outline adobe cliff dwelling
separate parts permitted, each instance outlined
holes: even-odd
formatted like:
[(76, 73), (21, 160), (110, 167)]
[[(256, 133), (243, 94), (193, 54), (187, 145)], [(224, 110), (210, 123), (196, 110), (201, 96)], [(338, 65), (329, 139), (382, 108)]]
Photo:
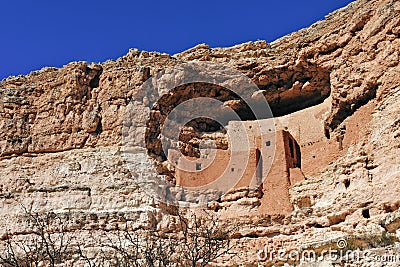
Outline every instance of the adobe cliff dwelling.
[[(265, 129), (265, 133), (260, 132), (259, 121), (230, 121), (227, 127), (227, 134), (232, 140), (227, 143), (238, 142), (238, 148), (230, 145), (226, 149), (206, 148), (201, 149), (201, 158), (180, 156), (178, 151), (169, 149), (168, 154), (168, 160), (176, 162), (175, 173), (176, 185), (188, 188), (199, 188), (208, 186), (218, 188), (218, 183), (230, 183), (232, 187), (229, 193), (231, 194), (239, 190), (260, 191), (256, 194), (260, 199), (260, 206), (257, 214), (287, 214), (293, 210), (289, 197), (289, 187), (305, 178), (301, 171), (301, 154), (299, 145), (289, 132), (280, 130), (275, 133), (274, 128)], [(231, 210), (231, 216), (235, 216), (235, 211)], [(245, 132), (239, 130), (243, 127)]]
[[(80, 246), (83, 254), (94, 260), (103, 247), (99, 243), (110, 245), (108, 237), (128, 227), (130, 233), (155, 232), (170, 237), (183, 232), (178, 214), (149, 194), (144, 186), (149, 179), (157, 192), (168, 192), (182, 202), (199, 202), (199, 196), (192, 194), (184, 195), (161, 182), (166, 181), (187, 187), (209, 184), (217, 177), (242, 177), (236, 180), (230, 190), (209, 205), (207, 211), (218, 217), (223, 227), (235, 229), (228, 236), (237, 258), (223, 256), (213, 261), (213, 266), (270, 266), (280, 263), (276, 258), (260, 260), (257, 253), (266, 248), (289, 251), (309, 249), (318, 252), (326, 248), (338, 249), (338, 240), (344, 240), (351, 244), (343, 249), (358, 248), (378, 256), (387, 253), (399, 255), (400, 223), (400, 119), (400, 2), (391, 0), (359, 0), (310, 26), (270, 43), (263, 41), (249, 42), (226, 48), (215, 48), (202, 44), (176, 55), (169, 55), (132, 49), (121, 58), (98, 64), (73, 62), (61, 68), (44, 68), (24, 76), (8, 77), (0, 82), (0, 247), (5, 254), (8, 241), (33, 240), (36, 236), (26, 212), (46, 218), (68, 218), (64, 228), (54, 225), (45, 231), (56, 240), (62, 230)], [(234, 94), (216, 85), (191, 83), (174, 89), (168, 94), (141, 87), (149, 78), (158, 74), (168, 80), (174, 79), (163, 71), (186, 62), (209, 62), (230, 67), (249, 78), (259, 89), (256, 95), (270, 102), (276, 134), (253, 132), (254, 125), (272, 117), (254, 118), (245, 104)], [(203, 118), (188, 123), (181, 131), (182, 143), (169, 145), (171, 149), (177, 147), (188, 161), (162, 149), (162, 127), (170, 111), (186, 100), (199, 97), (212, 97), (238, 113), (239, 119), (222, 124)], [(227, 132), (243, 127), (250, 138), (232, 148)], [(244, 168), (242, 161), (226, 162), (227, 154), (236, 155), (247, 163)], [(129, 139), (129, 157), (124, 157), (123, 138)], [(186, 243), (181, 240), (172, 249), (177, 252)], [(363, 265), (372, 263), (366, 259), (349, 263)], [(269, 149), (276, 146), (275, 156), (270, 158)], [(168, 163), (168, 157), (182, 168), (176, 168)], [(70, 256), (62, 259), (69, 263), (77, 258)], [(333, 265), (328, 259), (322, 259), (320, 264)], [(207, 139), (212, 139), (215, 146), (208, 147)], [(71, 251), (77, 252), (80, 248), (72, 246)], [(341, 257), (338, 264), (347, 263)]]

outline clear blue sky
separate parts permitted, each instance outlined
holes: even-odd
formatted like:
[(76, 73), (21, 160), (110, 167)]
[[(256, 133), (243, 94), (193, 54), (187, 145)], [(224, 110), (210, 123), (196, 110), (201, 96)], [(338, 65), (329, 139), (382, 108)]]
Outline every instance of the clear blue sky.
[(321, 19), (330, 12), (353, 2), (349, 0), (283, 0), (279, 1), (267, 0), (239, 0), (166, 1), (79, 0), (54, 0), (50, 1), (40, 0), (25, 1), (17, 0), (2, 0), (0, 4), (1, 9), (0, 22), (1, 31), (0, 52), (0, 79), (12, 75), (25, 74), (46, 66), (54, 66), (59, 67), (69, 62), (81, 60), (99, 62), (109, 59), (115, 59), (127, 53), (128, 49), (135, 47), (141, 50), (166, 52), (172, 54), (185, 50), (199, 43), (208, 43), (211, 47), (228, 46), (251, 40), (264, 39), (270, 42), (289, 33), (308, 26)]

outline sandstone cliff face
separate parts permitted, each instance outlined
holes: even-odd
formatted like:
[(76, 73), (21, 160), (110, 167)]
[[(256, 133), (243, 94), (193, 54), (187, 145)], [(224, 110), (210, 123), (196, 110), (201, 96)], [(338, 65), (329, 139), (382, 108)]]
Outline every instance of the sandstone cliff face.
[[(10, 77), (0, 82), (0, 164), (2, 169), (0, 195), (2, 234), (8, 227), (15, 233), (23, 232), (23, 224), (17, 227), (19, 202), (41, 211), (74, 211), (83, 218), (76, 229), (90, 229), (89, 224), (112, 229), (112, 224), (128, 220), (140, 227), (148, 223), (161, 222), (159, 227), (169, 227), (153, 200), (137, 187), (134, 175), (124, 165), (118, 148), (121, 144), (123, 119), (130, 101), (134, 103), (135, 109), (132, 115), (137, 133), (144, 133), (146, 129), (146, 115), (161, 93), (144, 91), (141, 86), (149, 77), (164, 69), (184, 62), (209, 61), (233, 67), (248, 76), (262, 91), (276, 116), (287, 115), (323, 102), (329, 97), (326, 112), (321, 118), (321, 130), (318, 143), (313, 138), (303, 139), (317, 145), (302, 143), (303, 155), (310, 158), (308, 179), (292, 188), (290, 192), (295, 211), (286, 217), (269, 217), (237, 218), (242, 226), (236, 237), (241, 258), (237, 262), (257, 263), (257, 250), (272, 240), (283, 242), (286, 249), (300, 247), (352, 234), (377, 233), (384, 231), (395, 233), (398, 228), (399, 191), (400, 123), (400, 64), (400, 2), (389, 0), (360, 0), (327, 16), (325, 20), (268, 44), (263, 41), (251, 42), (228, 48), (212, 48), (203, 44), (174, 56), (132, 49), (126, 56), (99, 64), (71, 63), (60, 69), (46, 68), (24, 76)], [(343, 146), (339, 151), (337, 139), (343, 133)], [(296, 137), (297, 128), (289, 125), (288, 130)], [(144, 147), (144, 140), (134, 140), (134, 145)], [(151, 219), (148, 211), (154, 209), (158, 215)], [(241, 204), (233, 202), (230, 207), (240, 209)], [(92, 221), (92, 213), (104, 219)], [(369, 216), (362, 216), (365, 209), (369, 209)], [(157, 175), (153, 170), (145, 175)], [(231, 100), (228, 96), (220, 101)], [(321, 164), (313, 169), (312, 164)]]

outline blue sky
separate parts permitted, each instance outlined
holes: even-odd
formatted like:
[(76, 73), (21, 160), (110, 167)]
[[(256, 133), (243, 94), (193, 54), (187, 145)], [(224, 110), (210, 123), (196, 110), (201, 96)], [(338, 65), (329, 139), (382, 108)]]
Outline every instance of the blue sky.
[(89, 0), (48, 1), (42, 0), (23, 1), (17, 0), (2, 0), (0, 4), (1, 9), (0, 22), (1, 35), (0, 48), (0, 80), (10, 75), (26, 74), (46, 66), (60, 67), (68, 62), (82, 60), (92, 62), (100, 62), (110, 59), (115, 59), (127, 53), (128, 49), (135, 47), (141, 50), (165, 52), (171, 54), (180, 52), (200, 43), (208, 43), (211, 47), (228, 46), (252, 40), (264, 39), (270, 42), (289, 33), (308, 26), (321, 19), (327, 14), (353, 1), (346, 0), (331, 0), (327, 1), (315, 0), (283, 0), (279, 1), (261, 0), (252, 0), (240, 1), (236, 0), (168, 1), (125, 1), (119, 0), (109, 1), (99, 0), (95, 1)]

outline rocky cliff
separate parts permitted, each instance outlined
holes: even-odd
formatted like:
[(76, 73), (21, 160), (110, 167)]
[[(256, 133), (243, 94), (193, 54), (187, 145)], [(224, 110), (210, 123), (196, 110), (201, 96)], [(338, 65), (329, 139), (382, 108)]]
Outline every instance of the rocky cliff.
[[(144, 133), (146, 129), (146, 115), (161, 96), (159, 92), (143, 90), (143, 83), (161, 70), (187, 62), (203, 61), (223, 64), (242, 72), (257, 85), (269, 103), (274, 115), (292, 122), (277, 127), (285, 127), (296, 137), (301, 137), (303, 164), (307, 178), (290, 189), (291, 200), (296, 210), (287, 216), (257, 216), (235, 218), (242, 225), (234, 236), (238, 257), (226, 264), (258, 264), (257, 251), (267, 245), (288, 250), (309, 247), (317, 248), (341, 237), (390, 234), (399, 236), (400, 178), (399, 158), (400, 154), (400, 77), (400, 2), (392, 0), (359, 0), (307, 28), (291, 34), (269, 44), (264, 41), (250, 42), (227, 48), (212, 48), (204, 44), (175, 55), (170, 55), (131, 49), (124, 57), (99, 64), (75, 62), (60, 68), (45, 68), (27, 75), (7, 78), (0, 82), (0, 163), (2, 171), (0, 187), (1, 235), (7, 231), (16, 234), (24, 234), (24, 223), (19, 216), (21, 203), (38, 211), (72, 212), (77, 219), (74, 231), (83, 235), (91, 229), (105, 228), (113, 230), (117, 224), (129, 221), (137, 228), (158, 223), (160, 228), (169, 228), (169, 216), (151, 197), (142, 192), (135, 182), (135, 173), (128, 171), (120, 152), (123, 122), (129, 103), (134, 103), (133, 118), (136, 133)], [(316, 121), (318, 133), (299, 132), (304, 116)], [(155, 141), (148, 149), (158, 162), (165, 161)], [(163, 107), (174, 106), (188, 88), (182, 88), (175, 97), (169, 97)], [(158, 176), (150, 167), (139, 165), (137, 170), (149, 176)], [(205, 85), (199, 85), (199, 95), (211, 95), (213, 90)], [(232, 107), (230, 94), (222, 94), (218, 99)], [(145, 148), (145, 140), (133, 138), (133, 145)], [(241, 210), (243, 204), (232, 202), (228, 207)], [(159, 108), (160, 114), (165, 117), (166, 108)], [(149, 132), (156, 131), (159, 126), (156, 122)], [(136, 154), (145, 156), (145, 150), (139, 150)]]

